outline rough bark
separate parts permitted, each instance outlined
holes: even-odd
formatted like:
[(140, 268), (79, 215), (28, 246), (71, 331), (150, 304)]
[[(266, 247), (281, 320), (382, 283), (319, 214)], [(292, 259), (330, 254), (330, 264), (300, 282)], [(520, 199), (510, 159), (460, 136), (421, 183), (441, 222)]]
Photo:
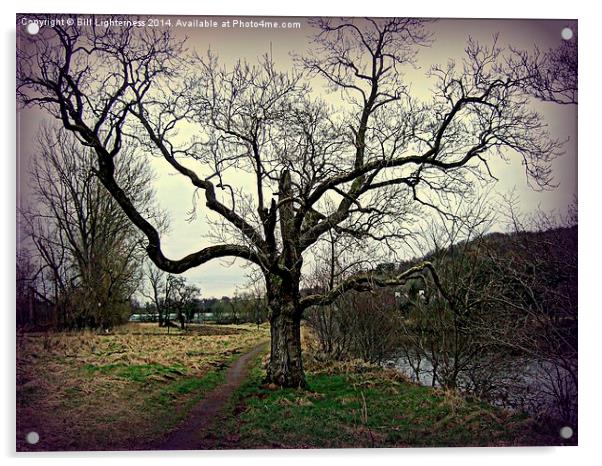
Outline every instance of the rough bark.
[(300, 304), (300, 295), (299, 291), (301, 262), (298, 262), (298, 267), (293, 267), (285, 277), (278, 276), (267, 273), (265, 276), (269, 311), (269, 319), (271, 330), (271, 348), (270, 359), (267, 370), (266, 383), (272, 383), (284, 387), (303, 388), (307, 387), (303, 368), (301, 342), (300, 325), (303, 310)]
[(291, 305), (286, 305), (279, 309), (271, 309), (270, 321), (271, 331), (271, 351), (269, 364), (267, 370), (266, 383), (273, 383), (281, 387), (303, 388), (307, 387), (303, 368), (300, 329), (300, 316)]

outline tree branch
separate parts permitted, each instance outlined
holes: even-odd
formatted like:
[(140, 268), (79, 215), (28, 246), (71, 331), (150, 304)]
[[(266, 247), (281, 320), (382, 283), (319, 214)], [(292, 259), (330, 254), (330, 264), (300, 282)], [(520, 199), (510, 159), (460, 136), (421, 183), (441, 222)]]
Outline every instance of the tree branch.
[(302, 309), (313, 306), (330, 304), (347, 291), (372, 291), (377, 288), (398, 286), (402, 285), (412, 278), (418, 278), (420, 272), (427, 270), (429, 271), (437, 288), (444, 298), (451, 302), (451, 296), (446, 292), (441, 283), (438, 275), (434, 267), (431, 262), (425, 261), (391, 278), (387, 278), (382, 276), (377, 276), (371, 273), (358, 275), (346, 279), (333, 289), (327, 293), (310, 295), (305, 297), (300, 300), (300, 305)]

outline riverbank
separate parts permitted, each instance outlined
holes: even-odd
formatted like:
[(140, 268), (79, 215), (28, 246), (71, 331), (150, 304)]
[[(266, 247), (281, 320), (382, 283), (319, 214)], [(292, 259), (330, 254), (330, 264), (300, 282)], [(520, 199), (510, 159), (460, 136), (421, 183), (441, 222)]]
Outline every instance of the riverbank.
[(553, 439), (538, 432), (536, 422), (524, 414), (514, 413), (493, 407), (483, 402), (463, 399), (455, 393), (422, 386), (411, 382), (396, 371), (354, 362), (321, 364), (310, 362), (307, 368), (308, 391), (278, 388), (261, 384), (263, 373), (261, 361), (257, 359), (246, 382), (236, 391), (216, 428), (206, 434), (205, 442), (212, 441), (212, 448), (327, 448), (394, 447), (436, 447), (559, 445), (565, 442), (559, 437)]

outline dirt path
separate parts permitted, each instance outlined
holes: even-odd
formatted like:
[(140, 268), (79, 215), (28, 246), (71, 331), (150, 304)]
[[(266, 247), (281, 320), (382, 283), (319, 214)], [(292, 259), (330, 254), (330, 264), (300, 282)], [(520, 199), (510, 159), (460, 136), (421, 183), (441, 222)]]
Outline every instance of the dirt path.
[(216, 387), (191, 409), (187, 416), (167, 437), (156, 449), (165, 450), (196, 450), (208, 448), (202, 444), (202, 433), (209, 427), (228, 400), (233, 392), (245, 379), (247, 375), (250, 361), (266, 347), (268, 342), (264, 342), (239, 358), (226, 371), (226, 383)]

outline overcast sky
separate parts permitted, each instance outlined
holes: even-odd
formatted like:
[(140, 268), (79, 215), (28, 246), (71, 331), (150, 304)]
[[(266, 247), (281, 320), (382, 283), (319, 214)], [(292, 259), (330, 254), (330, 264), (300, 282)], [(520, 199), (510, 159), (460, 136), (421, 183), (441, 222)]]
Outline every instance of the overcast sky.
[[(510, 44), (527, 50), (536, 45), (543, 49), (557, 46), (562, 42), (561, 30), (568, 26), (576, 30), (576, 22), (557, 20), (450, 20), (444, 19), (428, 25), (434, 34), (434, 41), (430, 48), (422, 48), (418, 56), (417, 69), (408, 73), (407, 78), (411, 82), (413, 95), (426, 99), (430, 92), (430, 83), (422, 77), (432, 64), (446, 63), (448, 59), (462, 59), (468, 36), (483, 42), (491, 42), (492, 33), (500, 33), (500, 45)], [(566, 154), (553, 162), (553, 176), (558, 188), (552, 191), (535, 192), (528, 186), (523, 167), (516, 157), (509, 163), (498, 161), (491, 165), (495, 176), (500, 180), (495, 187), (496, 192), (505, 193), (515, 189), (520, 198), (522, 209), (527, 212), (540, 208), (564, 210), (577, 194), (577, 106), (538, 103), (537, 108), (544, 116), (552, 136), (568, 140), (564, 147)], [(252, 62), (270, 50), (277, 65), (283, 69), (292, 66), (291, 52), (302, 53), (308, 48), (311, 29), (305, 18), (287, 18), (286, 21), (302, 23), (300, 28), (283, 30), (226, 28), (173, 28), (175, 35), (188, 36), (188, 46), (203, 54), (209, 47), (227, 64), (242, 57)], [(153, 159), (152, 164), (157, 174), (156, 183), (157, 197), (162, 207), (168, 211), (171, 219), (171, 230), (162, 240), (167, 257), (179, 258), (211, 243), (200, 239), (209, 231), (202, 210), (196, 221), (186, 222), (187, 213), (192, 207), (192, 188), (160, 159)], [(247, 271), (241, 261), (213, 261), (183, 274), (201, 287), (204, 297), (229, 295), (245, 284)], [(20, 110), (17, 115), (19, 200), (27, 203), (29, 159), (35, 150), (36, 133), (44, 116), (34, 110)], [(225, 18), (214, 18), (219, 24)], [(176, 18), (172, 16), (172, 25)]]

